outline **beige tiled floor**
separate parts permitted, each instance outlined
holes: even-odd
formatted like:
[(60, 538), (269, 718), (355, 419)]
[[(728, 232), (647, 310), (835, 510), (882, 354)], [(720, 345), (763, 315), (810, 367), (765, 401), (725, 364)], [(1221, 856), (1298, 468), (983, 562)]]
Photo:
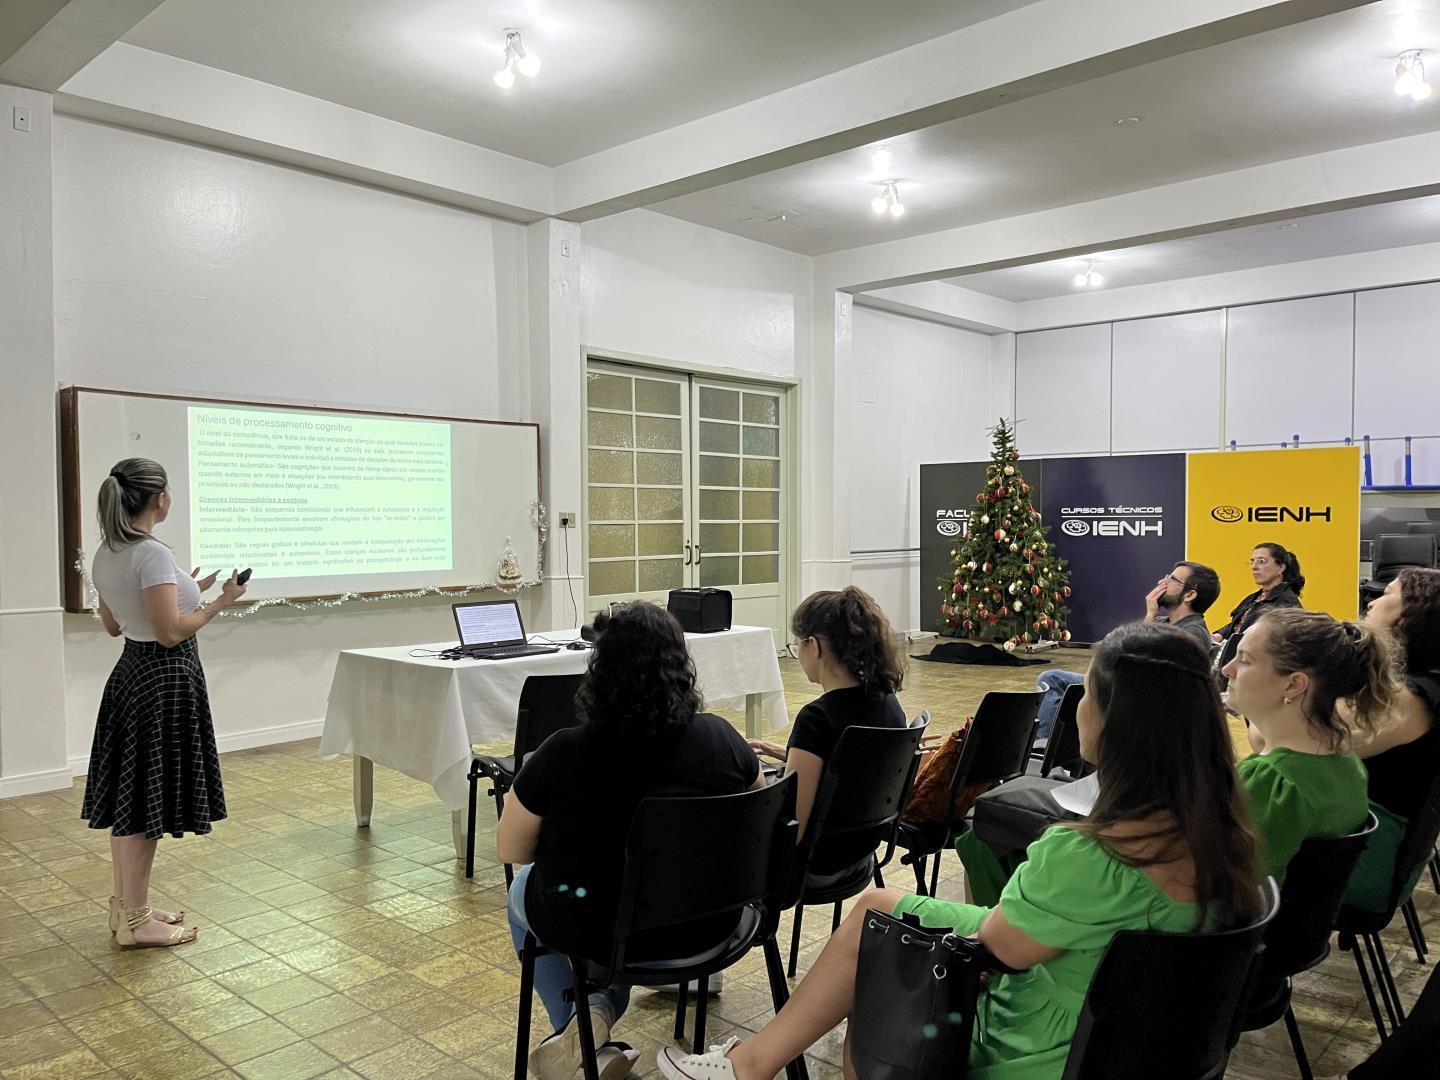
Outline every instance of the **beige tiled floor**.
[[(361, 1076), (371, 1080), (510, 1076), (518, 974), (506, 927), (501, 869), (486, 857), (473, 882), (464, 879), (451, 848), (449, 819), (427, 786), (377, 769), (374, 826), (364, 831), (353, 826), (349, 761), (321, 762), (314, 741), (224, 755), (223, 764), (231, 815), (208, 837), (162, 842), (156, 869), (157, 905), (186, 906), (203, 930), (199, 942), (179, 949), (120, 952), (104, 928), (110, 877), (107, 841), (77, 819), (82, 788), (0, 801), (0, 1076), (30, 1080), (120, 1076), (166, 1080), (238, 1075), (258, 1080)], [(1318, 1075), (1340, 1072), (1368, 1054), (1375, 1037), (1349, 956), (1339, 954), (1297, 981), (1296, 1009)], [(987, 689), (1028, 688), (1036, 669), (972, 669), (916, 663), (903, 696), (909, 711), (930, 708), (940, 731), (951, 729)], [(724, 992), (712, 1004), (710, 1036), (759, 1027), (771, 1011), (758, 954), (728, 973)], [(654, 1075), (653, 1054), (669, 1038), (674, 1000), (639, 991), (617, 1034), (643, 1051), (639, 1075)], [(1279, 1028), (1245, 1036), (1228, 1075), (1239, 1080), (1271, 1080), (1296, 1075), (1284, 1032)], [(1402, 994), (1411, 1001), (1427, 975), (1394, 932), (1387, 939)], [(839, 1034), (833, 1032), (811, 1054), (813, 1077), (838, 1076)], [(792, 661), (782, 664), (792, 711), (814, 694)], [(802, 968), (822, 946), (828, 919), (807, 919)], [(1427, 881), (1417, 899), (1428, 932), (1435, 941), (1437, 904)], [(949, 857), (941, 894), (959, 897), (958, 861)], [(478, 851), (493, 849), (493, 819), (483, 807)], [(1059, 666), (1082, 667), (1085, 653), (1071, 653)]]

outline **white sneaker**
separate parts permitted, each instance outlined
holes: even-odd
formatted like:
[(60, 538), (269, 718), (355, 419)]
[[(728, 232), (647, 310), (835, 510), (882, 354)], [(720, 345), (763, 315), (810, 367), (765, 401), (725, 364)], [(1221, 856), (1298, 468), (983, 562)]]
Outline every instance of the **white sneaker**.
[[(624, 1044), (618, 1044), (611, 1042), (599, 1048), (596, 1055), (599, 1080), (623, 1080), (630, 1075), (640, 1056), (640, 1052)], [(577, 1080), (583, 1080), (583, 1068), (575, 1074)]]
[(682, 1054), (678, 1049), (670, 1047), (662, 1048), (657, 1056), (657, 1063), (663, 1076), (672, 1080), (734, 1080), (735, 1074), (727, 1055), (730, 1049), (741, 1040), (732, 1035), (723, 1044), (711, 1046), (709, 1052), (702, 1054)]

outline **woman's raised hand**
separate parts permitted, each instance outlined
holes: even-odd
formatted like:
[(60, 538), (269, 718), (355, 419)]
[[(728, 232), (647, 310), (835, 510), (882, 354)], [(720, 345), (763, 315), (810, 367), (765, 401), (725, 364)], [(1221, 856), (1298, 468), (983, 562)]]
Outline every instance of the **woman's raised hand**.
[(197, 578), (201, 568), (197, 567), (192, 570), (191, 577), (197, 579), (197, 585), (202, 593), (209, 590), (215, 583), (218, 577), (218, 569), (202, 579)]
[(239, 583), (237, 579), (238, 571), (233, 573), (222, 586), (222, 592), (225, 599), (232, 604), (236, 602), (245, 594), (247, 586)]

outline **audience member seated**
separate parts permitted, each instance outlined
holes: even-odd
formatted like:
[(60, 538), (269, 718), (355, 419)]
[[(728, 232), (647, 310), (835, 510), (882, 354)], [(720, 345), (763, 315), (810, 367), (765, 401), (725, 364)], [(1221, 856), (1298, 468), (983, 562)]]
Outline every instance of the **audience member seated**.
[[(1199, 563), (1182, 561), (1174, 564), (1172, 570), (1160, 578), (1154, 588), (1146, 595), (1144, 622), (1168, 624), (1192, 634), (1208, 650), (1211, 636), (1202, 615), (1220, 595), (1220, 581), (1214, 569)], [(1083, 681), (1083, 675), (1061, 669), (1043, 671), (1035, 685), (1045, 693), (1037, 719), (1036, 737), (1049, 739), (1065, 689)]]
[(1365, 910), (1386, 911), (1400, 844), (1410, 821), (1415, 817), (1440, 770), (1440, 608), (1440, 570), (1413, 568), (1403, 570), (1368, 608), (1365, 624), (1390, 631), (1398, 644), (1403, 665), (1403, 683), (1390, 724), (1368, 735), (1357, 733), (1354, 746), (1367, 770), (1370, 806), (1380, 823), (1351, 879), (1345, 902)]
[[(1059, 1080), (1085, 994), (1105, 947), (1116, 932), (1141, 928), (1176, 932), (1246, 923), (1260, 907), (1255, 845), (1236, 777), (1231, 742), (1206, 655), (1187, 635), (1137, 623), (1112, 632), (1095, 649), (1077, 719), (1085, 757), (1098, 763), (1101, 793), (1092, 814), (1079, 823), (1052, 828), (1037, 842), (993, 909), (881, 889), (865, 894), (776, 1018), (744, 1043), (733, 1038), (707, 1055), (687, 1055), (667, 1047), (659, 1055), (661, 1072), (674, 1080), (768, 1079), (846, 1017), (853, 1003), (861, 927), (869, 909), (917, 914), (926, 925), (976, 936), (1000, 962), (1021, 972), (992, 976), (979, 1003), (967, 1076), (987, 1080)], [(1155, 724), (1156, 702), (1164, 700), (1177, 723)], [(855, 1075), (846, 1054), (846, 1076)]]
[[(553, 734), (526, 760), (516, 777), (498, 829), (497, 857), (519, 867), (509, 892), (508, 916), (517, 953), (528, 931), (547, 948), (599, 960), (609, 960), (628, 828), (640, 801), (649, 796), (710, 796), (736, 793), (763, 784), (757, 757), (731, 725), (717, 716), (700, 712), (695, 672), (680, 626), (666, 611), (650, 603), (634, 602), (595, 616), (596, 643), (575, 702), (581, 725)], [(565, 958), (552, 952), (537, 959), (534, 984), (556, 1032), (530, 1053), (530, 1072), (540, 1080), (573, 1080), (581, 1063), (575, 1009), (563, 996), (573, 983)], [(714, 944), (733, 930), (733, 917), (714, 926), (689, 927), (683, 939), (673, 931), (653, 931), (632, 939), (628, 956), (686, 956)], [(591, 996), (589, 1006), (597, 1048), (604, 1044), (628, 1004), (629, 988), (612, 987)], [(608, 1047), (600, 1058), (628, 1057), (605, 1074), (613, 1078), (627, 1074), (635, 1052)]]
[[(851, 726), (903, 728), (908, 720), (895, 694), (903, 687), (904, 665), (887, 618), (868, 594), (852, 585), (842, 590), (814, 592), (797, 607), (790, 623), (801, 668), (808, 679), (822, 688), (822, 695), (799, 710), (786, 748), (761, 740), (751, 740), (749, 746), (761, 754), (784, 762), (785, 771), (797, 774), (797, 817), (801, 837), (805, 834), (824, 768), (845, 729)], [(809, 865), (813, 875), (839, 875), (872, 853), (867, 851), (816, 850)]]
[[(1277, 543), (1262, 543), (1253, 549), (1251, 559), (1251, 575), (1259, 588), (1242, 600), (1230, 614), (1230, 624), (1213, 633), (1211, 641), (1222, 646), (1216, 668), (1222, 671), (1234, 656), (1241, 635), (1268, 611), (1283, 608), (1302, 607), (1300, 597), (1305, 583), (1297, 556)], [(1224, 688), (1224, 673), (1220, 676)]]
[[(1367, 738), (1393, 709), (1399, 691), (1389, 637), (1359, 623), (1337, 621), (1325, 614), (1292, 609), (1270, 610), (1240, 638), (1236, 656), (1226, 667), (1228, 705), (1246, 718), (1253, 753), (1237, 767), (1247, 793), (1269, 873), (1281, 883), (1289, 862), (1306, 838), (1348, 835), (1364, 823), (1368, 810), (1366, 769), (1350, 748), (1352, 727)], [(1341, 702), (1348, 702), (1354, 716), (1348, 726), (1340, 711)]]

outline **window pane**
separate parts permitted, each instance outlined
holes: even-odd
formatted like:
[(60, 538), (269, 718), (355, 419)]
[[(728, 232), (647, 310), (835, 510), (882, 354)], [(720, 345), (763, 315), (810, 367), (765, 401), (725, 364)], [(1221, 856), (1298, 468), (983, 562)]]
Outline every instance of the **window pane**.
[(639, 554), (646, 556), (681, 555), (684, 548), (684, 528), (682, 522), (672, 524), (644, 524), (639, 526)]
[(591, 486), (589, 494), (589, 517), (591, 521), (633, 521), (635, 517), (634, 508), (634, 490), (629, 488), (608, 488)]
[(634, 482), (633, 454), (628, 451), (590, 450), (588, 454), (589, 472), (589, 482), (605, 484), (630, 484)]
[(631, 525), (592, 525), (588, 527), (589, 553), (590, 558), (603, 558), (629, 556), (635, 555), (635, 527)]
[(779, 526), (775, 524), (756, 524), (748, 523), (744, 525), (743, 536), (743, 552), (766, 552), (779, 550)]
[[(700, 517), (706, 519), (732, 520), (739, 517), (739, 492), (718, 490), (701, 490), (700, 495)], [(745, 496), (747, 500), (752, 496), (747, 492)]]
[(733, 458), (701, 455), (699, 459), (700, 465), (700, 483), (702, 487), (739, 487), (739, 469), (740, 459)]
[(747, 422), (774, 425), (779, 425), (779, 399), (773, 396), (752, 394), (746, 393), (744, 397), (744, 418)]
[(739, 439), (740, 429), (738, 425), (709, 422), (700, 422), (700, 451), (739, 454)]
[(587, 378), (587, 402), (590, 407), (623, 410), (630, 410), (632, 406), (631, 391), (631, 380), (627, 377), (591, 372)]
[(632, 424), (632, 416), (590, 411), (588, 415), (588, 436), (590, 445), (595, 446), (630, 447), (633, 445)]
[(635, 592), (635, 563), (632, 559), (613, 562), (600, 562), (590, 561), (589, 566), (589, 591), (591, 595), (629, 594)]
[(701, 387), (699, 398), (701, 418), (739, 420), (740, 396), (739, 392), (708, 387)]
[(678, 486), (682, 483), (682, 457), (678, 454), (641, 453), (636, 455), (638, 484), (658, 484)]
[(770, 428), (745, 426), (744, 431), (744, 453), (748, 455), (771, 456), (779, 456), (778, 428)]
[(678, 419), (638, 416), (635, 419), (635, 435), (636, 445), (643, 449), (680, 451), (682, 447), (681, 436), (681, 424)]
[(739, 550), (739, 526), (734, 524), (700, 524), (699, 529), (699, 540), (704, 553), (732, 553)]
[(700, 582), (702, 586), (725, 587), (739, 584), (738, 577), (738, 556), (718, 557), (704, 556), (700, 568)]
[(743, 495), (744, 516), (747, 520), (762, 519), (780, 519), (780, 496), (778, 492), (772, 492), (762, 491), (758, 492), (746, 491)]
[(662, 560), (642, 560), (639, 564), (639, 591), (644, 592), (682, 588), (683, 582), (683, 561), (679, 559), (664, 559)]
[(777, 582), (779, 577), (778, 568), (778, 555), (748, 555), (743, 558), (743, 580), (745, 584)]
[(638, 489), (638, 512), (636, 517), (641, 520), (678, 519), (682, 517), (682, 489), (658, 488)]
[(778, 460), (756, 459), (744, 459), (744, 485), (748, 488), (779, 488), (779, 464)]
[(658, 413), (674, 416), (681, 415), (681, 385), (677, 383), (638, 379), (635, 382), (635, 410), (639, 412)]

